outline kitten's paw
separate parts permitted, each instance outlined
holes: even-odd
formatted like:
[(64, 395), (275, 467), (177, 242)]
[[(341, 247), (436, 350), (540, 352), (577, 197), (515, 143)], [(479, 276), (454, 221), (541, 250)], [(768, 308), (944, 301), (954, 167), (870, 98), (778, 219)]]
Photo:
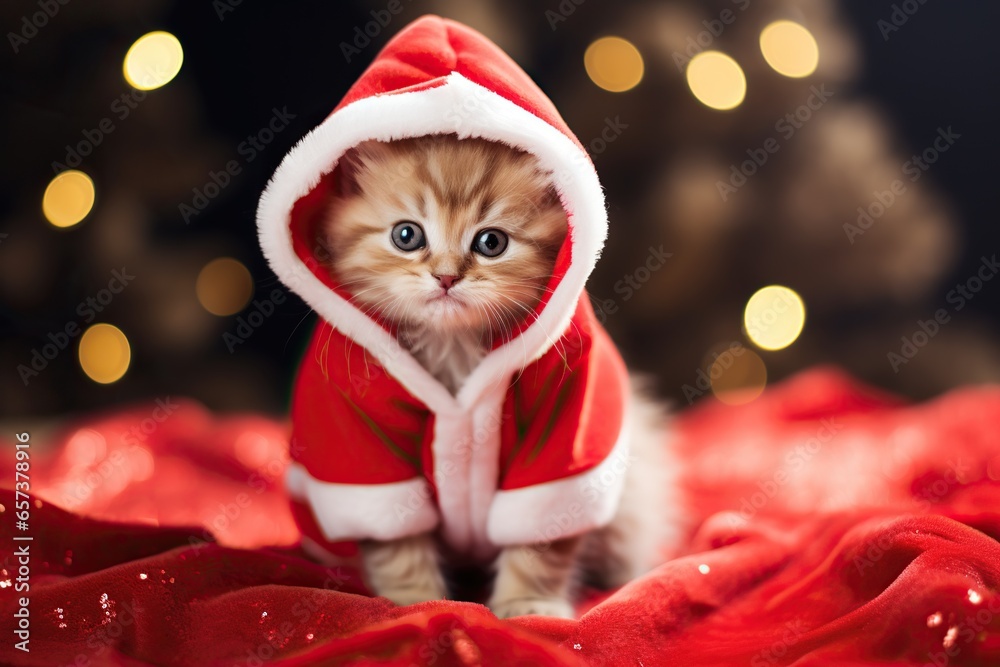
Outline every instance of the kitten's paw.
[(573, 606), (565, 599), (557, 597), (544, 597), (542, 598), (524, 598), (509, 600), (490, 601), (489, 607), (498, 618), (504, 619), (527, 615), (534, 615), (565, 618), (575, 618)]

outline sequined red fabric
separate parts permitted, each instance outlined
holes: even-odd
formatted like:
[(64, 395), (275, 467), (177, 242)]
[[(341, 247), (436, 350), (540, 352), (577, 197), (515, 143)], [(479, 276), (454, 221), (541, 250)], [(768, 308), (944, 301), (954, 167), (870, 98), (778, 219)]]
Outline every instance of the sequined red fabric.
[[(683, 499), (695, 525), (681, 555), (612, 594), (588, 593), (576, 621), (536, 618), (499, 621), (480, 605), (445, 600), (401, 609), (368, 594), (355, 568), (314, 564), (294, 546), (298, 538), (279, 479), (286, 462), (284, 424), (254, 416), (215, 417), (195, 404), (169, 400), (82, 421), (63, 433), (31, 433), (31, 510), (27, 532), (16, 529), (13, 440), (2, 443), (0, 535), (0, 664), (7, 665), (411, 665), (823, 665), (1000, 665), (1000, 388), (967, 388), (914, 407), (852, 383), (836, 373), (821, 369), (791, 379), (743, 408), (707, 402), (678, 418), (676, 443), (685, 464)], [(30, 653), (15, 649), (19, 597), (29, 597)], [(18, 547), (29, 544), (30, 591), (18, 592)]]

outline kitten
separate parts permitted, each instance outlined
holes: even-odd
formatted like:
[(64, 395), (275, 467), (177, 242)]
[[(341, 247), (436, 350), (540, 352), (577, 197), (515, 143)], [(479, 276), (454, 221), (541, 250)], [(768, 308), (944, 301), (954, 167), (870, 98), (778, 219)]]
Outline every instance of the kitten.
[[(341, 160), (340, 192), (333, 202), (327, 245), (334, 259), (334, 272), (365, 313), (378, 314), (397, 327), (397, 336), (426, 369), (454, 393), (482, 357), (499, 341), (510, 337), (515, 326), (539, 303), (567, 232), (566, 215), (552, 186), (528, 154), (489, 141), (432, 136), (386, 143), (370, 141), (357, 146)], [(414, 261), (403, 262), (387, 239)]]
[[(359, 308), (389, 324), (401, 342), (427, 370), (454, 394), (481, 358), (499, 342), (506, 340), (541, 301), (568, 229), (567, 216), (549, 178), (531, 155), (496, 142), (439, 135), (383, 143), (369, 140), (349, 151), (340, 161), (340, 176), (321, 240), (331, 253), (331, 270)], [(660, 411), (638, 391), (632, 403), (633, 440), (625, 490), (615, 521), (601, 530), (549, 544), (507, 547), (499, 554), (490, 608), (500, 617), (534, 614), (572, 617), (570, 599), (575, 573), (586, 571), (605, 586), (621, 585), (659, 562), (658, 550), (667, 537), (660, 508), (668, 508), (666, 466), (661, 459), (665, 440)], [(439, 568), (441, 550), (432, 534), (385, 542), (362, 543), (363, 564), (374, 591), (401, 605), (445, 597), (447, 590)]]

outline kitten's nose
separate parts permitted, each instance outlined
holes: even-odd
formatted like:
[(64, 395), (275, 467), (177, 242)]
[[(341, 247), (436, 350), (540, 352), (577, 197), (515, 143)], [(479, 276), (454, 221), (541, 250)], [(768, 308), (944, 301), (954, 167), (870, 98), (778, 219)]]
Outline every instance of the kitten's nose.
[(441, 286), (446, 290), (450, 289), (455, 283), (459, 281), (460, 277), (451, 275), (433, 275), (438, 281)]

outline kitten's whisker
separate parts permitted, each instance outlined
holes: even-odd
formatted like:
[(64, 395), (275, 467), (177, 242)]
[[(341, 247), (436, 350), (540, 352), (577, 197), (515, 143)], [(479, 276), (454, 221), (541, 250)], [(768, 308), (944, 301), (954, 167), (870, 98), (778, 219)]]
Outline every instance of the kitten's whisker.
[(373, 282), (372, 277), (368, 276), (363, 276), (357, 279), (345, 281), (338, 281), (337, 285), (340, 287), (344, 287), (361, 283), (368, 283)]
[[(526, 311), (533, 321), (537, 321), (539, 316), (535, 311), (528, 308), (523, 304), (506, 294), (498, 291), (497, 295), (508, 300), (514, 305)], [(556, 340), (553, 340), (549, 333), (543, 329), (544, 334), (550, 343), (552, 348), (558, 352), (564, 363), (568, 368), (568, 358), (564, 349), (561, 349)]]
[(493, 334), (492, 329), (489, 325), (490, 321), (488, 312), (479, 298), (473, 298), (472, 303), (483, 315), (482, 319), (488, 324), (484, 328), (484, 332), (486, 339), (484, 342), (486, 347), (491, 349), (493, 346)]
[(359, 298), (365, 294), (373, 291), (377, 289), (385, 289), (380, 285), (374, 285), (368, 288), (352, 294), (350, 301), (351, 303), (356, 305), (364, 302)]
[(317, 352), (315, 359), (323, 371), (324, 376), (328, 377), (326, 365), (323, 361), (324, 357), (328, 358), (329, 354), (329, 347), (332, 340), (333, 332), (333, 328), (329, 327), (327, 337), (324, 343)]
[[(395, 321), (391, 315), (400, 305), (406, 305), (402, 295), (395, 295), (388, 303), (388, 305), (378, 303), (372, 304), (363, 311), (366, 316), (370, 315), (373, 311), (381, 310), (380, 314), (384, 316), (389, 321)], [(370, 377), (370, 371), (368, 362), (368, 358), (371, 353), (369, 351), (365, 356), (365, 371), (366, 377)], [(355, 342), (351, 339), (351, 346)]]
[[(521, 342), (522, 350), (522, 357), (523, 361), (520, 367), (517, 377), (519, 378), (523, 372), (524, 368), (527, 364), (527, 348), (523, 336), (518, 336)], [(502, 308), (513, 316), (512, 319), (516, 319), (516, 313), (508, 309), (502, 304), (497, 304), (497, 306)], [(514, 338), (512, 332), (504, 341), (505, 344)], [(521, 306), (530, 313), (533, 312), (522, 304), (515, 302), (516, 304)]]
[(307, 313), (303, 316), (290, 333), (283, 347), (282, 353), (287, 352), (287, 347), (295, 333), (299, 327), (311, 314), (315, 312), (312, 308), (309, 308)]
[[(372, 303), (363, 309), (358, 308), (367, 318), (376, 310), (380, 308), (381, 304), (379, 303)], [(348, 360), (351, 351), (356, 341), (351, 337), (347, 348)], [(367, 376), (369, 371), (368, 364), (368, 353), (365, 356), (365, 361), (366, 365), (365, 370)], [(377, 288), (377, 286), (359, 293), (359, 295)], [(350, 377), (350, 369), (348, 369), (348, 374)]]
[(525, 280), (514, 280), (505, 281), (505, 285), (518, 286), (528, 286), (538, 291), (549, 293), (553, 293), (555, 289), (536, 282)]
[[(491, 313), (496, 313), (497, 317), (497, 322), (503, 335), (502, 340), (504, 345), (513, 339), (512, 330), (508, 327), (501, 308), (501, 304), (497, 304), (487, 301), (483, 301), (484, 305), (489, 309)], [(526, 361), (526, 348), (522, 337), (522, 350)], [(500, 383), (504, 378), (498, 377), (494, 383), (495, 385)], [(526, 365), (522, 363), (521, 367), (523, 373), (523, 366)]]

